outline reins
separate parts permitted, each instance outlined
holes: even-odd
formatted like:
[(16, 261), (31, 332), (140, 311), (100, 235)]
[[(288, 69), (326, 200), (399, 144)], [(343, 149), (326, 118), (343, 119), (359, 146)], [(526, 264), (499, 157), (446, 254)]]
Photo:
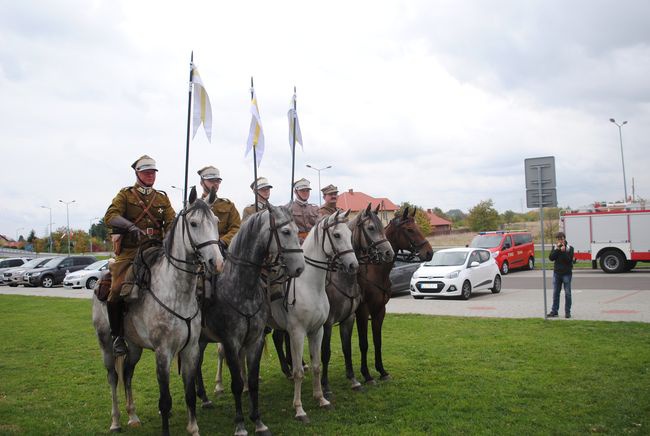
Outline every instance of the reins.
[[(377, 247), (385, 242), (389, 241), (385, 238), (375, 241), (373, 241), (363, 224), (367, 221), (372, 219), (370, 213), (368, 215), (356, 223), (356, 228), (360, 229), (367, 245), (363, 247), (360, 236), (358, 241), (359, 249), (354, 251), (360, 265), (365, 264), (377, 264), (381, 263), (380, 253)], [(357, 236), (358, 232), (356, 232)]]
[[(420, 260), (416, 260), (417, 252), (427, 243), (426, 238), (419, 244), (413, 239), (402, 226), (411, 220), (400, 220), (399, 223), (395, 226), (398, 233), (404, 235), (409, 242), (409, 254), (402, 254), (403, 249), (400, 248), (395, 254), (395, 259), (407, 263), (418, 263)], [(390, 224), (394, 223), (391, 220)]]
[[(308, 256), (304, 256), (306, 263), (316, 268), (332, 272), (337, 271), (340, 264), (338, 261), (344, 255), (350, 253), (354, 253), (354, 249), (350, 249), (338, 252), (333, 242), (332, 237), (329, 231), (330, 228), (345, 222), (344, 220), (339, 220), (337, 215), (332, 224), (328, 224), (329, 218), (324, 219), (318, 224), (322, 223), (323, 235), (321, 246), (322, 250), (326, 255), (327, 261), (322, 261), (310, 258)], [(325, 238), (326, 236), (334, 253), (334, 257), (329, 255), (325, 252)]]

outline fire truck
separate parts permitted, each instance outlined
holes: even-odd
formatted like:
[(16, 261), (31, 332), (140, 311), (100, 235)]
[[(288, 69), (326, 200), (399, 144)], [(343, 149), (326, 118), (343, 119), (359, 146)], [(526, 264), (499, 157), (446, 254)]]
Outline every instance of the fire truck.
[(564, 212), (560, 214), (560, 225), (566, 235), (568, 243), (574, 247), (574, 255), (577, 260), (591, 260), (594, 270), (600, 263), (600, 268), (607, 273), (619, 273), (628, 271), (635, 267), (638, 262), (650, 262), (650, 210), (635, 203), (609, 205), (596, 203), (593, 208), (585, 211), (576, 211)]

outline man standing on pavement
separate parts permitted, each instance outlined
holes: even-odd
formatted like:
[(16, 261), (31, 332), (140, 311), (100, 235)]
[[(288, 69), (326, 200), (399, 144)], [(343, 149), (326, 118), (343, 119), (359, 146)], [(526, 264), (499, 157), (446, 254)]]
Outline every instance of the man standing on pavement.
[(571, 318), (571, 311), (572, 301), (571, 288), (574, 248), (567, 243), (565, 235), (562, 231), (556, 234), (556, 243), (553, 247), (548, 260), (554, 261), (554, 266), (553, 283), (554, 287), (553, 296), (553, 302), (551, 311), (546, 317), (558, 317), (560, 294), (562, 286), (564, 284), (565, 296), (565, 316), (567, 319)]
[[(271, 190), (273, 187), (269, 182), (267, 178), (263, 177), (258, 177), (256, 181), (257, 183), (256, 199), (257, 205), (257, 211), (256, 209), (256, 205), (252, 204), (244, 208), (242, 216), (242, 221), (246, 219), (251, 215), (262, 210), (267, 208), (270, 196)], [(256, 189), (254, 181), (250, 186), (253, 191)]]
[(341, 210), (336, 206), (338, 197), (338, 188), (331, 184), (321, 189), (325, 203), (319, 210), (319, 217), (329, 216), (339, 210)]
[[(225, 249), (229, 246), (233, 238), (239, 229), (241, 222), (240, 216), (234, 204), (228, 199), (218, 197), (212, 205), (212, 211), (219, 220), (218, 229), (220, 238), (219, 243)], [(197, 171), (201, 179), (200, 183), (203, 189), (202, 198), (206, 198), (209, 194), (212, 187), (217, 193), (222, 179), (220, 175), (219, 169), (213, 166), (207, 166)]]
[(293, 201), (285, 206), (290, 209), (299, 232), (299, 238), (301, 245), (308, 233), (318, 220), (319, 214), (319, 209), (316, 205), (308, 203), (311, 189), (310, 187), (310, 183), (307, 179), (303, 178), (294, 183), (294, 193), (295, 197)]

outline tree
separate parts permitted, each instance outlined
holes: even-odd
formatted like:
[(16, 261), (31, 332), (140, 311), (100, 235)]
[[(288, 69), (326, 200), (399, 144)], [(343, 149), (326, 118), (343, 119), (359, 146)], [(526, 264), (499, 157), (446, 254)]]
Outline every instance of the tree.
[(35, 236), (35, 231), (32, 229), (29, 234), (27, 240), (27, 242), (32, 243), (36, 237)]
[(422, 208), (411, 204), (408, 202), (403, 202), (400, 205), (400, 209), (396, 213), (396, 215), (402, 215), (406, 207), (410, 208), (409, 209), (409, 215), (411, 214), (413, 209), (417, 210), (416, 211), (415, 219), (416, 223), (424, 235), (429, 235), (431, 232), (431, 226), (427, 215)]
[(496, 229), (499, 224), (499, 213), (494, 209), (492, 199), (481, 201), (481, 202), (469, 210), (469, 214), (467, 220), (471, 230), (474, 231), (483, 231)]
[(516, 222), (516, 213), (511, 210), (506, 210), (502, 215), (502, 219), (504, 224), (509, 224), (515, 222)]
[(108, 239), (108, 230), (104, 223), (103, 217), (98, 223), (92, 224), (91, 228), (90, 229), (90, 235), (104, 241)]

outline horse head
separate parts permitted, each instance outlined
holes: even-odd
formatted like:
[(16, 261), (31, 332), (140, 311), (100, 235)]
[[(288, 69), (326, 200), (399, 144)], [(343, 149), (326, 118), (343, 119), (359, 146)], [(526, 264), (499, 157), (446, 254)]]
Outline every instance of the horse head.
[(419, 228), (415, 220), (416, 208), (409, 215), (409, 209), (407, 206), (402, 215), (392, 219), (386, 228), (386, 236), (395, 251), (407, 250), (411, 253), (407, 258), (408, 261), (416, 255), (420, 261), (427, 261), (431, 259), (433, 254), (432, 247)]
[(394, 257), (394, 252), (389, 242), (386, 238), (384, 227), (378, 216), (379, 204), (373, 212), (370, 202), (365, 210), (359, 213), (348, 225), (352, 232), (352, 241), (358, 261), (378, 264), (391, 262)]
[(352, 244), (352, 233), (347, 224), (347, 220), (350, 210), (342, 214), (340, 210), (320, 221), (318, 225), (323, 231), (322, 245), (321, 246), (323, 251), (332, 263), (340, 263), (346, 273), (353, 274), (357, 272), (359, 265)]
[(305, 270), (305, 261), (303, 251), (300, 247), (300, 243), (298, 235), (298, 229), (289, 210), (282, 206), (275, 207), (269, 204), (268, 206), (269, 244), (269, 256), (280, 259), (282, 265), (289, 277), (297, 277)]
[(219, 238), (218, 227), (218, 219), (212, 211), (211, 207), (216, 199), (216, 192), (212, 188), (206, 201), (197, 197), (196, 188), (192, 187), (187, 205), (179, 214), (178, 218), (181, 222), (182, 234), (183, 241), (186, 254), (191, 257), (195, 257), (197, 261), (202, 263), (208, 274), (214, 274), (222, 271), (224, 259), (218, 245)]

